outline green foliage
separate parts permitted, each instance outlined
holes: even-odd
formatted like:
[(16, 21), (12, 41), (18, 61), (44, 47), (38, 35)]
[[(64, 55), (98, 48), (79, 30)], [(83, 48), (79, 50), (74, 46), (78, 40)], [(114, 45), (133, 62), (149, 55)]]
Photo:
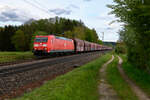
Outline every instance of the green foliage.
[(85, 36), (85, 40), (92, 42), (98, 43), (98, 37), (96, 32), (95, 29), (89, 30), (91, 29), (86, 29)]
[(20, 30), (16, 31), (16, 32), (12, 38), (12, 42), (14, 45), (16, 49), (16, 50), (21, 51), (25, 51), (26, 42), (26, 38), (24, 32), (21, 30)]
[(91, 42), (99, 43), (102, 44), (100, 39), (99, 41), (98, 38), (96, 31), (94, 30), (96, 29), (92, 29), (92, 30), (86, 27), (76, 27), (71, 31), (66, 31), (63, 36), (70, 38), (77, 38)]
[(124, 43), (117, 43), (116, 48), (115, 46), (115, 51), (118, 55), (120, 52), (121, 54), (125, 54), (126, 52), (126, 47)]
[(5, 26), (4, 28), (0, 30), (0, 51), (9, 50), (13, 51), (14, 49), (15, 51), (15, 46), (12, 44), (11, 39), (12, 37), (15, 33), (17, 29), (17, 27), (15, 26)]
[(69, 31), (64, 32), (64, 35), (62, 36), (69, 38), (74, 38), (75, 37), (75, 33), (69, 30)]
[(85, 40), (85, 31), (84, 27), (76, 27), (74, 28), (72, 34), (73, 32), (73, 38), (78, 38), (84, 40)]
[(138, 67), (142, 67), (144, 69), (149, 69), (150, 65), (150, 44), (149, 40), (150, 38), (150, 16), (149, 12), (150, 8), (150, 1), (148, 0), (114, 0), (115, 4), (113, 5), (111, 5), (107, 6), (113, 9), (112, 13), (116, 15), (116, 17), (118, 17), (120, 18), (119, 22), (120, 21), (124, 23), (124, 27), (122, 31), (120, 31), (120, 39), (122, 39), (125, 43), (127, 47), (128, 55), (128, 60), (133, 64)]
[(13, 100), (97, 100), (99, 99), (99, 95), (97, 89), (97, 87), (99, 79), (99, 69), (105, 62), (111, 58), (111, 55), (106, 55), (101, 57), (96, 60), (89, 63), (66, 74), (56, 78), (57, 79), (53, 80), (47, 82), (42, 86), (41, 87), (36, 89), (30, 93), (29, 93), (23, 94), (25, 95), (20, 98), (16, 99)]
[(87, 29), (85, 35), (86, 33), (85, 40), (92, 42), (94, 41), (93, 38), (92, 34), (92, 30)]
[(129, 62), (127, 60), (127, 56), (125, 55), (121, 55), (123, 59), (124, 62), (123, 62), (122, 66), (124, 70), (128, 77), (134, 81), (137, 85), (145, 91), (146, 94), (147, 92), (148, 96), (150, 96), (150, 87), (149, 82), (150, 84), (150, 79), (149, 72), (141, 70), (141, 69), (136, 67)]
[(102, 45), (103, 44), (102, 40), (98, 40), (98, 42), (97, 43)]
[(3, 30), (2, 26), (1, 28), (0, 26), (0, 31)]

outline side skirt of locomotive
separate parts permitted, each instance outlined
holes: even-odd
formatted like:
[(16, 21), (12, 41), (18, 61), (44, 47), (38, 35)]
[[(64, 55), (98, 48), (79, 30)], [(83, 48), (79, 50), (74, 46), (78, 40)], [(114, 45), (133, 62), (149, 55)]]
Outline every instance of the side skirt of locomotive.
[(48, 53), (48, 52), (41, 50), (40, 50), (33, 51), (34, 55), (37, 56), (60, 56), (72, 54), (74, 53), (74, 50), (53, 50)]

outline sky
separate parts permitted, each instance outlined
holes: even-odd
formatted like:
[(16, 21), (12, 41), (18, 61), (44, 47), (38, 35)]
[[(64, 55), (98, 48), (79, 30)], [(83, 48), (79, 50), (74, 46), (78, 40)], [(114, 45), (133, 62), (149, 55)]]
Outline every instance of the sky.
[(86, 26), (90, 27), (88, 28), (94, 28), (97, 32), (100, 40), (101, 39), (102, 40), (103, 34), (104, 32), (104, 41), (110, 41), (115, 42), (117, 41), (119, 37), (117, 32), (121, 29), (121, 24), (117, 22), (111, 23), (111, 22), (116, 20), (117, 18), (113, 15), (108, 14), (110, 13), (111, 9), (106, 7), (106, 5), (111, 4), (113, 4), (113, 0), (0, 0), (0, 26), (9, 25), (20, 25), (29, 20), (30, 19), (37, 19), (35, 20), (41, 19), (55, 17), (55, 16), (69, 18), (69, 19), (82, 20)]

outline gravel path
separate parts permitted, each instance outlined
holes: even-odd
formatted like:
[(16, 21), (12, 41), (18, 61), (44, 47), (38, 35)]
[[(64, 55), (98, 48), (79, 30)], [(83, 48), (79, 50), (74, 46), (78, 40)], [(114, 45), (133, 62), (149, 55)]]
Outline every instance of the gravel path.
[(120, 73), (124, 80), (128, 83), (131, 88), (135, 93), (139, 99), (140, 100), (150, 100), (150, 99), (138, 86), (132, 81), (127, 77), (125, 73), (121, 67), (123, 60), (118, 56), (119, 61), (118, 68)]
[(113, 54), (112, 57), (108, 62), (104, 64), (100, 70), (100, 83), (98, 88), (99, 88), (100, 99), (98, 100), (120, 100), (116, 92), (112, 89), (111, 85), (108, 84), (106, 80), (106, 73), (107, 65), (111, 63), (114, 59), (114, 58)]

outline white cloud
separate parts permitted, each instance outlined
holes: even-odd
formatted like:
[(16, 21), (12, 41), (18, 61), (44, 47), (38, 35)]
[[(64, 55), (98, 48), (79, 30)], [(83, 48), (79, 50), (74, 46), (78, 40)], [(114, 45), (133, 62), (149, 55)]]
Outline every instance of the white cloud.
[(96, 29), (99, 34), (98, 34), (101, 40), (102, 38), (102, 33), (104, 32), (105, 41), (117, 41), (119, 37), (117, 31), (118, 33), (119, 28), (120, 30), (122, 26), (122, 23), (117, 22), (118, 18), (117, 18), (113, 15), (109, 15), (109, 11), (105, 11), (107, 12), (102, 13), (98, 16), (96, 20), (98, 21), (96, 22), (101, 24), (99, 25), (97, 25)]
[(84, 0), (82, 1), (87, 1), (88, 2), (93, 0)]
[(23, 9), (19, 9), (14, 7), (6, 6), (2, 6), (1, 4), (0, 9), (0, 21), (5, 22), (11, 21), (18, 22), (24, 22), (32, 18), (33, 17), (35, 17), (31, 14), (30, 14), (24, 10)]
[(60, 8), (54, 8), (56, 9), (51, 9), (49, 10), (50, 12), (55, 14), (56, 15), (70, 15), (72, 11), (72, 10)]

